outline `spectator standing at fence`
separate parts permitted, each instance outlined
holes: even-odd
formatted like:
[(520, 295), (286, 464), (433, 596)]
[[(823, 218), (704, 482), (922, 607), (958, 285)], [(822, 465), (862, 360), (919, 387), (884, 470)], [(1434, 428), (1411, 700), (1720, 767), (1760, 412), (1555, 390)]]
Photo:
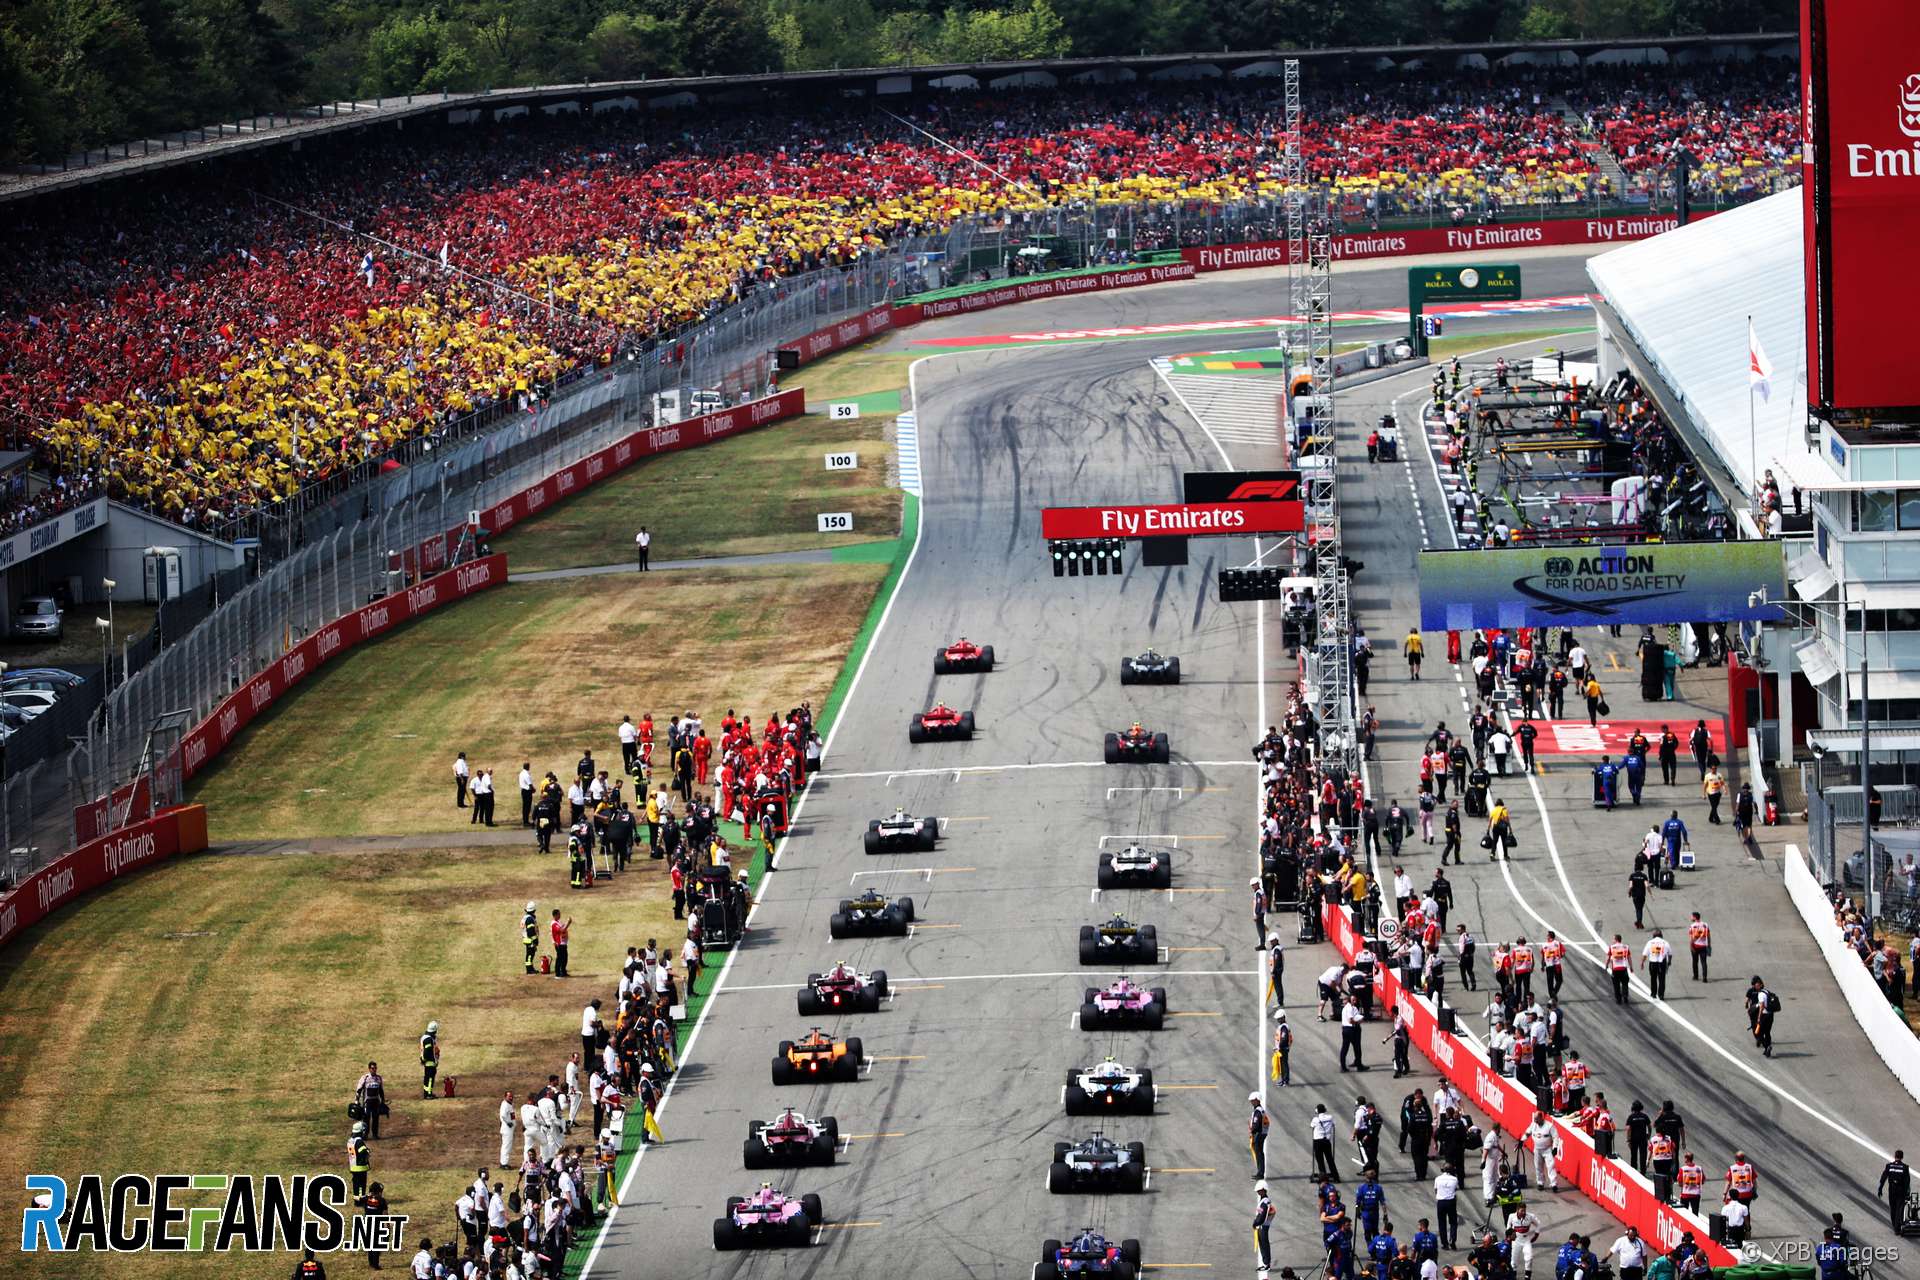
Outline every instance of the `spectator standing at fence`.
[(651, 539), (651, 534), (646, 526), (642, 526), (635, 537), (635, 542), (637, 562), (637, 571), (644, 572), (649, 571), (649, 563)]

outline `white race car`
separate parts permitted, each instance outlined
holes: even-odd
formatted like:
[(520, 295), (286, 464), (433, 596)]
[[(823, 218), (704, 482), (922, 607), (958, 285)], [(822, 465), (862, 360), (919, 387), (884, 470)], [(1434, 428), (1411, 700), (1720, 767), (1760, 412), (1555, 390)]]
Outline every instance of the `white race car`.
[(1111, 1113), (1153, 1114), (1157, 1098), (1151, 1069), (1133, 1070), (1119, 1063), (1111, 1055), (1092, 1067), (1066, 1072), (1065, 1109), (1068, 1115)]

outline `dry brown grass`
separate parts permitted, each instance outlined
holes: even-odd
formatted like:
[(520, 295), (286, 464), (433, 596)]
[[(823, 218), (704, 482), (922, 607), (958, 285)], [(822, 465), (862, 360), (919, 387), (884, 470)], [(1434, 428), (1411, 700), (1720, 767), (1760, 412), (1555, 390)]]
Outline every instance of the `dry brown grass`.
[[(395, 1211), (413, 1216), (408, 1235), (445, 1236), (459, 1187), (498, 1155), (496, 1107), (503, 1088), (524, 1092), (576, 1051), (579, 1012), (586, 999), (611, 997), (625, 945), (677, 938), (657, 864), (649, 861), (593, 891), (568, 891), (561, 857), (492, 848), (347, 855), (193, 858), (155, 869), (63, 912), (0, 956), (0, 1181), (17, 1192), (26, 1173), (217, 1172), (254, 1174), (344, 1172), (345, 1105), (368, 1059), (380, 1060), (394, 1113), (374, 1151), (373, 1177), (384, 1182)], [(11, 1272), (56, 1278), (237, 1275), (234, 1259), (69, 1255)], [(518, 938), (521, 907), (532, 898), (574, 917), (572, 980), (523, 976)], [(444, 1076), (458, 1078), (457, 1098), (420, 1102), (415, 1045), (427, 1019), (441, 1022)]]
[(193, 798), (207, 804), (214, 841), (447, 831), (468, 818), (452, 803), (451, 763), (462, 749), (474, 766), (494, 768), (501, 819), (518, 821), (517, 771), (523, 760), (567, 778), (583, 747), (618, 775), (616, 726), (622, 714), (653, 714), (657, 725), (690, 708), (715, 721), (729, 705), (758, 718), (807, 699), (820, 709), (886, 569), (886, 565), (795, 565), (507, 585), (414, 624), (403, 634), (350, 653), (253, 726), (195, 786)]

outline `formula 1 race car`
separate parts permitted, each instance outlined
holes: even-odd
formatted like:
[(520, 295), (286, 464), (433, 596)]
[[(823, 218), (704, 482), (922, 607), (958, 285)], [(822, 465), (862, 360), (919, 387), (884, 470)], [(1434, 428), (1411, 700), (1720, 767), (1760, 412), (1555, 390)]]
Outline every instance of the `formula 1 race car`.
[(1167, 996), (1164, 988), (1145, 989), (1121, 976), (1105, 988), (1086, 988), (1079, 1016), (1080, 1029), (1087, 1031), (1110, 1029), (1161, 1029), (1167, 1012)]
[(794, 1198), (774, 1190), (770, 1184), (764, 1183), (752, 1197), (730, 1196), (726, 1202), (726, 1215), (713, 1221), (713, 1242), (715, 1250), (724, 1251), (749, 1248), (805, 1246), (811, 1243), (814, 1230), (825, 1221), (819, 1195), (809, 1194)]
[(1120, 663), (1120, 684), (1179, 684), (1181, 668), (1179, 657), (1167, 657), (1150, 648), (1137, 656), (1123, 656)]
[(1141, 1265), (1141, 1248), (1138, 1240), (1123, 1240), (1117, 1246), (1091, 1228), (1085, 1228), (1078, 1236), (1064, 1244), (1058, 1240), (1045, 1240), (1042, 1246), (1042, 1259), (1033, 1271), (1033, 1280), (1059, 1280), (1073, 1276), (1097, 1276), (1112, 1277), (1116, 1280), (1137, 1280)]
[(772, 1062), (772, 1084), (781, 1085), (831, 1079), (849, 1081), (857, 1079), (863, 1059), (863, 1043), (857, 1036), (838, 1042), (816, 1026), (798, 1041), (781, 1041)]
[(941, 703), (910, 719), (909, 737), (910, 743), (919, 744), (932, 740), (953, 739), (971, 740), (975, 731), (974, 713), (956, 711)]
[(806, 987), (797, 993), (798, 1011), (802, 1017), (825, 1013), (877, 1012), (887, 993), (887, 977), (884, 971), (876, 970), (870, 975), (862, 974), (843, 962), (827, 972), (809, 974)]
[(1114, 853), (1100, 852), (1098, 861), (1097, 884), (1100, 889), (1125, 888), (1165, 889), (1172, 886), (1172, 851), (1131, 844)]
[(896, 809), (889, 818), (870, 820), (864, 838), (864, 850), (869, 854), (914, 850), (932, 850), (940, 836), (940, 819), (931, 817), (916, 817), (907, 813), (904, 809)]
[(1081, 1192), (1139, 1192), (1144, 1190), (1147, 1172), (1145, 1146), (1140, 1141), (1119, 1145), (1097, 1132), (1079, 1143), (1055, 1142), (1047, 1182), (1049, 1191), (1058, 1194)]
[(830, 916), (830, 936), (836, 939), (854, 936), (907, 936), (916, 914), (912, 898), (888, 899), (876, 889), (869, 889), (860, 898), (839, 901), (839, 910)]
[(1164, 732), (1152, 733), (1145, 731), (1137, 721), (1125, 732), (1105, 734), (1103, 759), (1109, 764), (1134, 762), (1166, 764), (1170, 759), (1170, 747), (1168, 735)]
[(1067, 1071), (1064, 1104), (1068, 1115), (1111, 1113), (1152, 1114), (1157, 1098), (1151, 1069), (1132, 1070), (1119, 1064), (1111, 1055), (1091, 1068)]
[(750, 1121), (743, 1149), (744, 1165), (749, 1169), (777, 1166), (829, 1165), (834, 1164), (839, 1138), (837, 1119), (829, 1116), (814, 1122), (789, 1106), (770, 1122)]
[(1116, 965), (1124, 966), (1159, 963), (1156, 928), (1152, 925), (1136, 926), (1121, 916), (1116, 915), (1100, 926), (1086, 925), (1081, 927), (1079, 937), (1079, 962), (1084, 965)]
[(953, 643), (936, 650), (934, 669), (936, 674), (951, 674), (976, 671), (991, 672), (994, 666), (994, 651), (992, 646), (978, 646), (963, 637)]

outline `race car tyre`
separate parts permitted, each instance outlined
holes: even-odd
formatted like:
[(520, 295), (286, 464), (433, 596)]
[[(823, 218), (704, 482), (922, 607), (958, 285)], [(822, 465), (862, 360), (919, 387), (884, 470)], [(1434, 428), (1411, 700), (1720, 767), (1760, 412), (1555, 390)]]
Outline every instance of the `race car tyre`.
[(1142, 1114), (1153, 1114), (1156, 1101), (1153, 1074), (1151, 1068), (1143, 1068), (1140, 1073), (1140, 1080), (1133, 1099)]
[(904, 897), (896, 900), (896, 904), (905, 920), (911, 923), (915, 918), (915, 909), (913, 901), (910, 897)]
[(838, 903), (836, 910), (840, 913), (845, 914), (851, 914), (853, 908), (853, 904), (851, 900), (841, 899)]
[(1119, 739), (1117, 733), (1108, 732), (1104, 738), (1104, 761), (1108, 764), (1115, 764), (1120, 763)]
[(1104, 853), (1100, 855), (1097, 873), (1097, 886), (1103, 890), (1113, 888), (1116, 882), (1116, 876), (1112, 866), (1111, 855)]
[(1146, 1166), (1146, 1150), (1143, 1142), (1132, 1142), (1125, 1145), (1132, 1162), (1140, 1166), (1143, 1172)]
[(1059, 1240), (1044, 1240), (1041, 1248), (1042, 1254), (1041, 1259), (1034, 1273), (1035, 1280), (1059, 1280), (1057, 1256), (1062, 1246)]
[(740, 1196), (730, 1196), (726, 1198), (725, 1207), (726, 1215), (730, 1218), (738, 1207), (746, 1202), (746, 1197)]
[(1168, 1003), (1166, 988), (1152, 988), (1150, 992), (1151, 1002), (1159, 1006), (1163, 1013)]
[(869, 829), (864, 835), (863, 843), (864, 851), (868, 855), (878, 854), (884, 852), (879, 832), (874, 829)]
[(1142, 1258), (1140, 1242), (1136, 1239), (1125, 1239), (1121, 1242), (1120, 1251), (1120, 1256), (1130, 1267), (1136, 1270), (1140, 1267)]
[(975, 732), (975, 719), (973, 711), (962, 712), (959, 721), (959, 736), (965, 739), (971, 740)]
[(1067, 1115), (1091, 1114), (1095, 1111), (1085, 1090), (1076, 1084), (1069, 1084), (1066, 1088), (1064, 1106)]
[(742, 1247), (738, 1230), (730, 1217), (713, 1219), (713, 1245), (716, 1251), (731, 1251)]
[(846, 1052), (840, 1061), (843, 1074), (848, 1079), (855, 1079), (864, 1060), (864, 1049), (862, 1040), (857, 1037), (850, 1037), (846, 1042)]
[(878, 999), (885, 999), (888, 994), (888, 981), (886, 972), (882, 970), (875, 970), (872, 975), (872, 988), (875, 995)]
[(1076, 1069), (1069, 1068), (1065, 1074), (1065, 1084), (1070, 1087), (1076, 1086), (1080, 1072)]
[(838, 1123), (835, 1117), (829, 1116), (821, 1118), (820, 1123), (823, 1131), (831, 1140), (837, 1148), (840, 1135)]
[(995, 655), (993, 646), (989, 645), (982, 648), (979, 661), (979, 667), (981, 671), (989, 672), (993, 670), (995, 661)]
[(748, 1139), (757, 1139), (764, 1127), (764, 1122), (756, 1121), (750, 1121), (748, 1125)]
[(1139, 928), (1135, 936), (1138, 944), (1145, 953), (1142, 959), (1142, 963), (1157, 963), (1159, 958), (1158, 951), (1156, 926), (1144, 925)]
[(1156, 872), (1153, 884), (1155, 888), (1170, 888), (1172, 883), (1171, 855), (1163, 854), (1160, 865)]
[[(825, 1221), (821, 1198), (818, 1194), (808, 1193), (800, 1197), (803, 1212), (806, 1216), (809, 1225), (814, 1226), (821, 1225)], [(1136, 1256), (1138, 1247), (1136, 1243)]]
[(797, 993), (797, 1005), (798, 1013), (803, 1017), (816, 1016), (824, 1011), (824, 1003), (817, 991), (814, 990), (810, 987)]
[(823, 1131), (812, 1140), (810, 1156), (820, 1164), (831, 1165), (835, 1163), (837, 1150), (837, 1136), (831, 1136)]
[(1145, 1190), (1146, 1170), (1143, 1163), (1130, 1163), (1122, 1168), (1120, 1175), (1121, 1189), (1128, 1192), (1138, 1193)]
[(814, 1230), (818, 1224), (810, 1221), (803, 1215), (793, 1220), (789, 1227), (787, 1243), (795, 1247), (806, 1247), (811, 1244)]
[(839, 912), (835, 912), (830, 917), (830, 937), (834, 939), (841, 939), (847, 935), (848, 918), (846, 914)]
[(1092, 987), (1083, 988), (1083, 1003), (1093, 1003), (1096, 999), (1097, 993), (1097, 989)]
[(938, 819), (927, 819), (925, 824), (918, 836), (918, 847), (923, 850), (931, 850), (935, 848), (938, 837)]
[(1178, 685), (1181, 680), (1181, 674), (1180, 659), (1176, 657), (1169, 660), (1165, 682)]
[(867, 831), (878, 831), (882, 825), (879, 819), (869, 820), (867, 827)]
[(765, 1167), (768, 1163), (766, 1146), (757, 1139), (751, 1138), (743, 1143), (743, 1161), (745, 1169), (756, 1170)]
[(934, 669), (935, 673), (940, 675), (951, 674), (952, 668), (944, 648), (935, 650)]
[(1164, 1026), (1165, 1010), (1164, 1003), (1151, 1004), (1143, 1011), (1141, 1024), (1144, 1029), (1157, 1031), (1162, 1030)]
[(783, 1051), (781, 1055), (774, 1057), (771, 1061), (771, 1080), (774, 1085), (779, 1086), (793, 1083), (796, 1077), (795, 1069)]
[(1083, 965), (1095, 965), (1099, 963), (1098, 944), (1083, 935), (1079, 943), (1079, 962)]
[(1120, 684), (1125, 685), (1130, 685), (1138, 682), (1138, 674), (1134, 669), (1132, 657), (1123, 656), (1120, 665)]
[(1097, 1004), (1087, 1000), (1080, 1008), (1079, 1019), (1080, 1028), (1084, 1031), (1092, 1031), (1100, 1029), (1101, 1021), (1101, 1014)]
[(1165, 764), (1170, 762), (1170, 744), (1168, 735), (1163, 732), (1153, 734), (1150, 759), (1155, 763)]
[(1056, 1160), (1050, 1164), (1047, 1177), (1048, 1191), (1057, 1194), (1067, 1194), (1073, 1190), (1073, 1181), (1071, 1169), (1065, 1162)]
[(1064, 1161), (1071, 1148), (1071, 1144), (1066, 1142), (1055, 1142), (1053, 1152), (1053, 1161)]
[(921, 744), (927, 742), (927, 732), (923, 724), (917, 718), (910, 722), (909, 731), (909, 741), (913, 744)]

